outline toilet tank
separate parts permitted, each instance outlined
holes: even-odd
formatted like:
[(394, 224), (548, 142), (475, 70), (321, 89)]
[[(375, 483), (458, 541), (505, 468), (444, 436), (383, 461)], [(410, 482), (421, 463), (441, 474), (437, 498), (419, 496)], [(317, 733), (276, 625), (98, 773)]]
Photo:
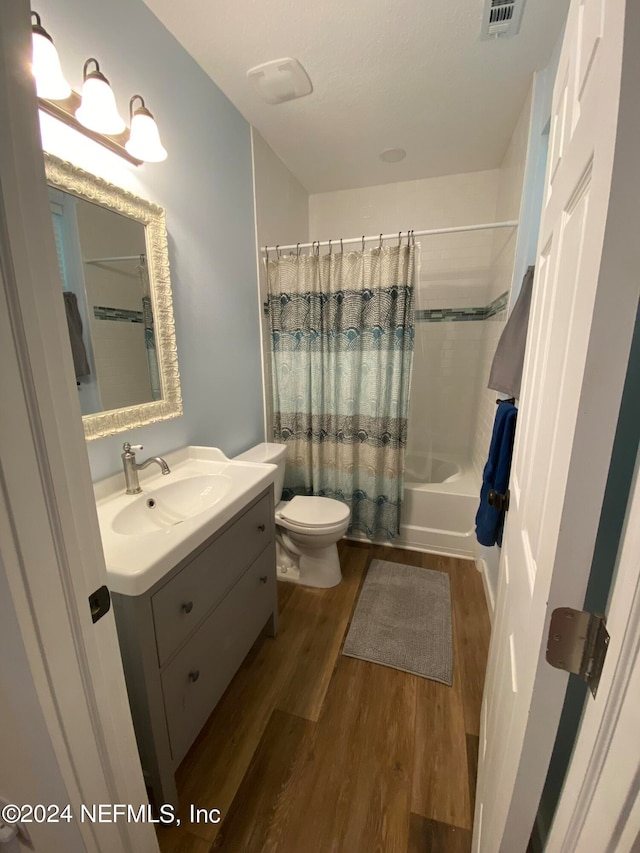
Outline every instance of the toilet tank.
[(284, 482), (287, 448), (285, 444), (267, 443), (260, 443), (241, 454), (235, 457), (239, 461), (243, 461), (261, 463), (267, 463), (277, 465), (277, 469), (274, 482), (275, 500), (275, 505), (277, 505), (281, 499)]

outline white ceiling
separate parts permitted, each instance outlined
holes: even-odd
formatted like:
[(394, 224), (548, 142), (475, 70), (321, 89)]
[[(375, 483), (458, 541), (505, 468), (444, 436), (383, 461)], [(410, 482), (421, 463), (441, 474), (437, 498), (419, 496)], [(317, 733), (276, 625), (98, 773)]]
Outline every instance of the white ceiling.
[[(498, 167), (516, 122), (534, 70), (545, 67), (565, 17), (569, 0), (527, 0), (519, 34), (513, 38), (488, 41), (479, 40), (484, 0), (324, 0), (314, 3), (303, 0), (223, 0), (144, 0), (151, 9), (259, 132), (310, 193)], [(310, 96), (276, 105), (264, 103), (246, 78), (248, 68), (286, 55), (299, 59), (315, 86)], [(385, 148), (406, 148), (407, 158), (399, 163), (385, 164), (378, 157)]]

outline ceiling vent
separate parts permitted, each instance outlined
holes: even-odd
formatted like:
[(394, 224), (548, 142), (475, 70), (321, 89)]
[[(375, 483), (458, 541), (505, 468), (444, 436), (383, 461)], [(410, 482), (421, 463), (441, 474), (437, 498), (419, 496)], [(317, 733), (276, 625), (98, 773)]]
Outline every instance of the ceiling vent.
[(247, 71), (247, 76), (256, 90), (268, 104), (277, 104), (307, 95), (313, 91), (313, 87), (309, 77), (305, 70), (298, 60), (288, 57), (277, 60), (270, 61), (254, 67)]
[(519, 31), (522, 18), (525, 0), (485, 0), (485, 4), (481, 34), (482, 40), (515, 36)]

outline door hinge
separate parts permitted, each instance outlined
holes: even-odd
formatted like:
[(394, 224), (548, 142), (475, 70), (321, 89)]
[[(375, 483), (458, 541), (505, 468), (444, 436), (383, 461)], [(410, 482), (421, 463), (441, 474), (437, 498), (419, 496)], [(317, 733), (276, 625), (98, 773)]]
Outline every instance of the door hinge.
[(107, 586), (103, 585), (89, 596), (89, 604), (93, 623), (95, 623), (110, 610), (111, 602), (110, 593)]
[(578, 675), (586, 682), (595, 698), (610, 638), (605, 626), (605, 616), (564, 607), (553, 611), (550, 624), (546, 654), (546, 661), (555, 667)]

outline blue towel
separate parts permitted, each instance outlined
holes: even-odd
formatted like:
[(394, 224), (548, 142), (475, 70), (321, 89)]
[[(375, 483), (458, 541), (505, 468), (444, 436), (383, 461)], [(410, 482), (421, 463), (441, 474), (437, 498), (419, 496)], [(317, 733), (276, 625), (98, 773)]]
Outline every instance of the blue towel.
[(488, 493), (492, 490), (504, 495), (508, 488), (515, 431), (517, 409), (511, 402), (500, 402), (497, 409), (488, 458), (484, 468), (479, 507), (476, 516), (476, 535), (479, 543), (486, 546), (497, 544), (501, 546), (504, 521), (504, 510), (500, 510), (488, 504)]

